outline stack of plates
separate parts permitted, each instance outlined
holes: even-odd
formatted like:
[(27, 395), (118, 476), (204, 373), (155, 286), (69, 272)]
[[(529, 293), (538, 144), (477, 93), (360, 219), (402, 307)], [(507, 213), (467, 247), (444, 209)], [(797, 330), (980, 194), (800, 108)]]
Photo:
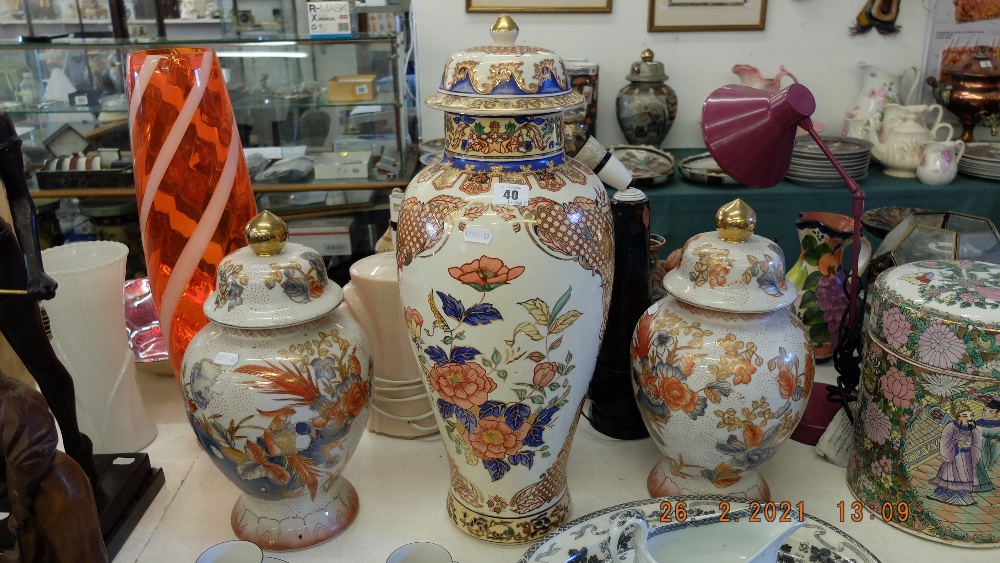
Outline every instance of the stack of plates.
[(429, 140), (419, 144), (419, 150), (420, 154), (419, 158), (420, 162), (426, 166), (428, 166), (441, 160), (443, 157), (445, 146), (445, 139), (441, 138)]
[[(843, 180), (813, 139), (807, 136), (801, 136), (795, 141), (786, 180), (802, 185), (819, 187), (843, 186)], [(859, 180), (867, 177), (872, 145), (869, 141), (847, 137), (822, 137), (824, 142), (850, 177)]]
[(971, 176), (995, 180), (1000, 180), (1000, 143), (970, 142), (965, 145), (966, 149), (958, 164), (959, 172)]

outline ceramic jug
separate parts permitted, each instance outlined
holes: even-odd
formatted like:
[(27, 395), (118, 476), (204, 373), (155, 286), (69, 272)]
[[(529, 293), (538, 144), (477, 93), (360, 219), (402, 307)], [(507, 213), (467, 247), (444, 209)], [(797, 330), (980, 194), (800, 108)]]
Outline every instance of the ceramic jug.
[(351, 282), (344, 287), (344, 302), (341, 307), (361, 324), (372, 347), (374, 362), (372, 403), (367, 428), (372, 431), (399, 437), (414, 437), (436, 433), (437, 427), (433, 417), (431, 404), (422, 380), (422, 374), (413, 356), (408, 350), (411, 336), (419, 334), (419, 318), (410, 310), (405, 313), (400, 301), (398, 277), (394, 253), (378, 253), (355, 262), (350, 268)]
[(408, 318), (416, 324), (410, 342), (430, 395), (450, 466), (450, 485), (446, 502), (449, 517), (462, 531), (483, 540), (504, 543), (533, 541), (555, 529), (569, 514), (567, 464), (572, 439), (603, 336), (614, 273), (614, 240), (609, 198), (601, 179), (579, 161), (566, 157), (563, 148), (564, 110), (584, 103), (583, 96), (573, 91), (560, 56), (546, 49), (516, 44), (517, 26), (507, 15), (499, 17), (491, 31), (496, 45), (472, 47), (454, 54), (445, 64), (441, 84), (425, 103), (444, 112), (446, 145), (443, 160), (422, 170), (409, 184), (399, 215), (396, 250), (402, 302)]
[[(806, 326), (813, 345), (813, 352), (817, 363), (830, 359), (838, 342), (841, 320), (848, 305), (848, 296), (844, 289), (844, 280), (849, 275), (842, 267), (844, 249), (853, 238), (853, 220), (849, 216), (824, 212), (801, 212), (796, 223), (801, 248), (798, 260), (787, 273), (787, 277), (800, 288), (794, 304), (796, 313)], [(863, 272), (872, 254), (870, 242), (863, 237), (859, 261), (859, 273)], [(847, 259), (849, 265), (851, 257), (849, 253)]]
[(204, 311), (210, 322), (197, 333), (186, 350), (182, 363), (181, 389), (188, 420), (209, 460), (242, 492), (231, 512), (231, 526), (238, 537), (268, 550), (297, 550), (326, 541), (346, 530), (360, 511), (357, 491), (341, 474), (362, 436), (369, 411), (372, 363), (367, 339), (359, 324), (338, 307), (343, 299), (342, 289), (328, 278), (323, 258), (313, 249), (287, 241), (287, 225), (266, 210), (247, 225), (247, 246), (224, 257), (219, 267), (216, 288), (205, 302)]
[(945, 185), (954, 180), (958, 171), (958, 163), (965, 151), (965, 143), (960, 140), (950, 142), (929, 141), (921, 146), (918, 166), (916, 172), (917, 178), (923, 183), (929, 185)]
[[(919, 161), (920, 147), (926, 142), (937, 139), (938, 130), (946, 131), (945, 140), (950, 139), (953, 133), (953, 127), (947, 123), (942, 123), (943, 109), (939, 104), (902, 106), (897, 104), (885, 104), (882, 123), (877, 129), (873, 127), (870, 133), (870, 140), (873, 144), (872, 155), (885, 166), (883, 173), (891, 176), (905, 178), (914, 178)], [(937, 116), (928, 128), (927, 116), (936, 111)]]
[(851, 112), (847, 112), (845, 117), (841, 132), (841, 136), (865, 140), (868, 141), (871, 136), (871, 131), (870, 127), (872, 119), (870, 116), (863, 116), (859, 117)]
[[(878, 120), (882, 119), (884, 106), (891, 103), (900, 104), (906, 104), (911, 101), (917, 85), (917, 68), (913, 66), (907, 67), (894, 73), (882, 69), (874, 65), (859, 62), (858, 66), (862, 73), (862, 86), (859, 94), (854, 104), (848, 111), (857, 114), (857, 117), (870, 116)], [(902, 77), (910, 70), (913, 74), (912, 83), (904, 99), (901, 94)]]
[(791, 73), (786, 70), (784, 66), (779, 66), (779, 72), (774, 78), (768, 79), (763, 77), (758, 68), (751, 65), (741, 64), (733, 65), (732, 72), (739, 77), (742, 85), (769, 92), (778, 92), (781, 88), (781, 80), (786, 76), (790, 77), (794, 83), (798, 83), (797, 78)]
[(669, 294), (644, 312), (636, 326), (631, 345), (633, 390), (643, 418), (662, 458), (647, 477), (647, 489), (652, 497), (682, 495), (723, 494), (763, 500), (770, 499), (769, 486), (759, 471), (794, 430), (805, 408), (814, 376), (814, 361), (805, 328), (789, 307), (796, 300), (796, 286), (785, 277), (783, 252), (774, 242), (753, 233), (757, 216), (743, 201), (736, 200), (721, 208), (716, 216), (717, 231), (696, 235), (686, 242), (679, 267), (667, 273), (663, 283)]

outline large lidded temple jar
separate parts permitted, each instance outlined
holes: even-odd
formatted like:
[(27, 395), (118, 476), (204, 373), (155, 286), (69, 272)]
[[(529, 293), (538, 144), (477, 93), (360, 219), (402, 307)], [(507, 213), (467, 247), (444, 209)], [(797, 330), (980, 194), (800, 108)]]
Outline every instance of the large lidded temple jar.
[(202, 447), (225, 476), (243, 491), (232, 511), (231, 524), (238, 537), (270, 550), (291, 550), (304, 548), (330, 539), (346, 529), (358, 514), (359, 500), (353, 485), (340, 475), (364, 432), (371, 394), (371, 356), (365, 335), (358, 323), (337, 306), (343, 301), (342, 289), (328, 278), (321, 255), (299, 244), (286, 243), (287, 229), (280, 219), (265, 210), (246, 228), (249, 245), (229, 255), (220, 264), (216, 288), (203, 307), (210, 322), (192, 340), (183, 358), (181, 382), (188, 418)]
[(562, 60), (553, 51), (514, 44), (518, 30), (511, 19), (503, 15), (491, 29), (497, 45), (471, 48), (453, 55), (447, 62), (439, 91), (426, 100), (429, 106), (445, 111), (446, 154), (441, 162), (425, 169), (410, 183), (399, 215), (396, 248), (404, 315), (449, 457), (451, 476), (447, 507), (454, 524), (470, 535), (493, 542), (527, 542), (555, 529), (568, 515), (567, 465), (569, 448), (600, 345), (612, 286), (614, 249), (609, 201), (602, 183), (589, 169), (563, 154), (563, 110), (583, 103), (583, 97), (571, 90)]
[(651, 471), (647, 484), (651, 496), (718, 494), (769, 500), (769, 487), (758, 471), (796, 427), (804, 411), (814, 376), (814, 360), (807, 330), (789, 306), (797, 299), (797, 287), (785, 277), (782, 250), (772, 241), (752, 234), (757, 220), (753, 210), (738, 198), (720, 209), (716, 217), (718, 232), (696, 235), (685, 243), (680, 266), (667, 274), (664, 283), (668, 295), (648, 309), (637, 324), (632, 342), (633, 387), (645, 423), (664, 458)]

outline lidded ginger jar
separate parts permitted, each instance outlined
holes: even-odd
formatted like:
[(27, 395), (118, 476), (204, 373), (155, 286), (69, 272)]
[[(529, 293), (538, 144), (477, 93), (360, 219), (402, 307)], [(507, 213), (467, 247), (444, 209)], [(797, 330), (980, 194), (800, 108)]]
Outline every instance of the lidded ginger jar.
[(505, 543), (533, 541), (555, 529), (568, 516), (567, 464), (570, 444), (601, 342), (612, 287), (614, 247), (609, 201), (603, 183), (586, 167), (565, 155), (563, 148), (563, 110), (582, 104), (582, 96), (572, 91), (562, 59), (550, 50), (515, 44), (518, 28), (508, 16), (502, 16), (491, 29), (496, 45), (461, 50), (447, 61), (439, 90), (426, 100), (429, 106), (445, 111), (445, 154), (441, 162), (427, 167), (408, 185), (399, 215), (396, 254), (404, 316), (448, 455), (451, 477), (446, 509), (459, 529), (482, 540)]
[(782, 251), (774, 242), (754, 234), (756, 214), (739, 198), (721, 208), (716, 216), (717, 232), (696, 235), (685, 243), (679, 267), (668, 273), (663, 283), (669, 294), (647, 310), (636, 325), (631, 348), (633, 387), (644, 421), (664, 458), (650, 472), (647, 483), (651, 496), (718, 494), (769, 500), (769, 487), (757, 469), (773, 456), (801, 419), (814, 378), (814, 359), (805, 327), (789, 307), (796, 299), (797, 289), (784, 275), (785, 265)]
[(340, 475), (363, 434), (369, 411), (371, 359), (368, 342), (358, 322), (336, 307), (343, 301), (343, 290), (328, 278), (323, 258), (311, 248), (287, 242), (287, 229), (280, 219), (265, 210), (246, 227), (249, 245), (224, 258), (218, 270), (217, 287), (203, 307), (210, 322), (193, 339), (183, 358), (181, 383), (189, 420), (200, 444), (220, 471), (243, 492), (232, 511), (232, 526), (238, 536), (267, 550), (295, 550), (326, 541), (346, 529), (360, 510), (356, 490)]

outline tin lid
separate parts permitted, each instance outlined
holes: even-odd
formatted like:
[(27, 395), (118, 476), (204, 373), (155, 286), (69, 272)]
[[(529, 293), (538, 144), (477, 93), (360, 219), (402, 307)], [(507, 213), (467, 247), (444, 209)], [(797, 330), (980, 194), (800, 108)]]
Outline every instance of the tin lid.
[(519, 115), (570, 109), (584, 103), (584, 96), (572, 90), (565, 66), (561, 58), (552, 51), (536, 47), (515, 45), (519, 30), (512, 18), (505, 14), (497, 19), (491, 29), (494, 45), (467, 48), (454, 54), (447, 60), (438, 91), (426, 99), (427, 106), (445, 111), (475, 115)]
[(665, 276), (664, 285), (667, 291), (680, 300), (697, 306), (720, 311), (753, 313), (770, 312), (792, 304), (797, 297), (797, 287), (785, 277), (785, 265), (783, 253), (779, 246), (770, 240), (752, 233), (756, 227), (756, 213), (739, 198), (718, 209), (716, 216), (716, 232), (702, 233), (691, 238), (684, 245), (680, 265)]
[(914, 262), (894, 267), (882, 273), (875, 282), (871, 313), (868, 323), (868, 334), (904, 356), (937, 369), (1000, 379), (1000, 294), (1000, 265), (973, 261), (942, 260)]
[(653, 51), (649, 49), (645, 49), (641, 55), (641, 60), (633, 63), (631, 67), (631, 73), (626, 77), (628, 81), (639, 82), (661, 82), (667, 80), (668, 76), (665, 73), (664, 65), (660, 62), (653, 60), (655, 55)]
[(268, 211), (262, 211), (246, 227), (247, 246), (236, 251), (224, 258), (218, 269), (217, 286), (203, 308), (206, 315), (212, 321), (227, 326), (252, 329), (285, 327), (313, 320), (333, 311), (343, 301), (343, 292), (340, 286), (328, 279), (324, 259), (314, 250), (301, 244), (287, 243), (288, 229), (283, 220)]

